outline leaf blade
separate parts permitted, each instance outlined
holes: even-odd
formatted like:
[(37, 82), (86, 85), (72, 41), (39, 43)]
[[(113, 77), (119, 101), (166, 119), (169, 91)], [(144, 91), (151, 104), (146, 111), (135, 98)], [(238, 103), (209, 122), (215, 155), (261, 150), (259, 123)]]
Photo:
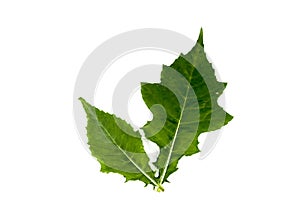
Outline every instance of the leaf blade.
[[(152, 171), (148, 165), (149, 159), (143, 148), (142, 142), (138, 132), (134, 132), (132, 128), (124, 121), (110, 114), (104, 112), (91, 105), (82, 98), (79, 98), (86, 112), (88, 121), (87, 126), (88, 143), (92, 154), (98, 161), (101, 165), (101, 172), (109, 173), (110, 172), (118, 173), (122, 175), (126, 178), (126, 181), (133, 180), (142, 180), (146, 185), (151, 184), (155, 186), (158, 186), (157, 182)], [(130, 131), (129, 135), (123, 130)], [(131, 136), (136, 134), (136, 137)]]
[[(161, 75), (161, 82), (160, 84), (170, 89), (173, 95), (165, 91), (164, 98), (169, 99), (176, 97), (178, 101), (176, 106), (173, 105), (172, 109), (181, 114), (176, 116), (174, 121), (170, 119), (170, 107), (165, 105), (164, 100), (156, 98), (164, 93), (158, 92), (156, 88), (143, 83), (142, 88), (142, 96), (148, 108), (156, 104), (162, 104), (165, 108), (165, 112), (167, 117), (166, 122), (160, 131), (154, 134), (149, 127), (154, 127), (156, 123), (148, 122), (143, 128), (147, 138), (159, 145), (161, 149), (161, 153), (156, 164), (161, 168), (160, 183), (167, 181), (168, 176), (177, 170), (177, 166), (179, 159), (183, 156), (189, 156), (199, 152), (198, 146), (198, 137), (201, 133), (216, 130), (227, 124), (233, 117), (217, 104), (217, 100), (225, 88), (226, 84), (221, 82), (217, 81), (212, 65), (209, 62), (204, 51), (203, 34), (203, 30), (201, 29), (197, 42), (190, 52), (185, 55), (181, 54), (170, 66), (164, 66)], [(176, 140), (181, 139), (177, 136), (185, 135), (188, 139), (190, 143), (189, 147), (184, 146), (186, 149), (183, 153), (182, 146), (176, 145)], [(180, 127), (185, 125), (197, 123), (197, 128), (194, 135), (188, 133), (188, 131), (180, 131)], [(162, 118), (161, 112), (153, 112), (154, 118)], [(186, 99), (190, 96), (195, 99), (188, 102), (189, 107), (186, 107)], [(189, 131), (193, 132), (196, 127), (186, 127)], [(178, 151), (178, 147), (182, 149), (173, 158), (172, 155), (176, 153), (174, 150)], [(191, 88), (193, 92), (192, 96), (188, 93)], [(198, 115), (190, 112), (193, 110), (197, 111)], [(169, 130), (168, 129), (169, 126), (178, 128)], [(168, 147), (169, 142), (173, 145)], [(150, 95), (155, 94), (155, 98)], [(197, 103), (192, 101), (196, 99)], [(188, 84), (184, 84), (186, 80)], [(174, 100), (170, 101), (174, 104)], [(191, 141), (191, 136), (194, 139)], [(187, 139), (182, 136), (181, 138)]]

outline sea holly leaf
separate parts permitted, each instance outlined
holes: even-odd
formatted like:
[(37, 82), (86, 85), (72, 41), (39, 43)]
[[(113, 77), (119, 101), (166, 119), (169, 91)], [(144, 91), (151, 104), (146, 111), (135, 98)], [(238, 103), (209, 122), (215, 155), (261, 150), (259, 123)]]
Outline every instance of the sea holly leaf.
[(144, 150), (140, 134), (132, 129), (132, 127), (123, 120), (113, 115), (104, 112), (91, 105), (82, 98), (79, 98), (87, 115), (87, 132), (88, 142), (92, 154), (98, 161), (101, 165), (101, 172), (109, 173), (110, 172), (118, 173), (122, 175), (126, 178), (126, 181), (133, 180), (138, 180), (143, 181), (146, 185), (151, 184), (163, 191), (163, 188), (157, 184), (153, 173), (148, 164), (149, 159)]
[[(142, 96), (146, 104), (151, 110), (153, 114), (153, 121), (149, 122), (143, 127), (146, 137), (157, 144), (160, 148), (160, 154), (156, 163), (155, 163), (160, 170), (160, 179), (159, 184), (163, 184), (171, 174), (177, 170), (177, 166), (179, 159), (183, 156), (189, 156), (199, 152), (198, 145), (198, 136), (202, 133), (219, 129), (230, 121), (233, 117), (218, 105), (217, 101), (227, 84), (217, 80), (212, 64), (208, 60), (204, 51), (203, 34), (202, 28), (199, 37), (194, 47), (186, 55), (182, 54), (169, 66), (164, 65), (161, 74), (161, 83), (149, 84), (143, 83), (141, 88)], [(153, 109), (153, 105), (157, 107), (158, 104), (164, 108), (158, 109)], [(165, 123), (162, 125), (158, 119), (164, 118)], [(161, 127), (158, 131), (156, 127)]]

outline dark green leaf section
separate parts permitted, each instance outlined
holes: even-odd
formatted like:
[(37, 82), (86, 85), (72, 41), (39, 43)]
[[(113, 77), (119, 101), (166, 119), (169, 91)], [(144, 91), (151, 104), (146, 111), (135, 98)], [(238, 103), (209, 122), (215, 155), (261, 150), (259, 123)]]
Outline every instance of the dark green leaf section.
[(80, 99), (87, 115), (88, 120), (86, 129), (87, 129), (88, 142), (92, 154), (98, 161), (101, 165), (101, 172), (109, 173), (110, 172), (118, 173), (122, 175), (126, 178), (126, 181), (133, 180), (138, 180), (143, 181), (146, 185), (151, 184), (157, 186), (153, 173), (148, 165), (149, 159), (144, 150), (141, 138), (139, 133), (134, 131), (125, 121), (118, 118), (113, 115), (104, 112), (92, 106), (82, 98)]
[[(198, 129), (197, 133), (197, 137), (202, 133), (219, 129), (230, 121), (234, 118), (229, 114), (220, 106), (219, 106), (217, 101), (220, 96), (223, 92), (227, 84), (223, 82), (219, 82), (215, 76), (215, 72), (211, 64), (208, 60), (206, 54), (204, 50), (203, 35), (203, 30), (201, 29), (199, 37), (196, 44), (192, 49), (192, 50), (185, 55), (181, 55), (170, 67), (174, 68), (186, 78), (192, 77), (190, 80), (191, 85), (197, 96), (199, 105), (199, 110), (200, 116)], [(198, 142), (196, 137), (195, 140), (186, 153), (187, 155), (191, 155), (200, 151), (197, 147)], [(161, 78), (162, 83), (167, 74), (163, 73)]]
[[(141, 89), (142, 95), (143, 93), (143, 98), (146, 104), (150, 108), (156, 105), (161, 105), (161, 109), (151, 109), (154, 119), (146, 124), (143, 129), (147, 135), (146, 136), (157, 143), (160, 147), (164, 147), (168, 145), (173, 138), (176, 130), (176, 125), (180, 116), (180, 105), (176, 97), (171, 90), (164, 86), (160, 84), (149, 84), (143, 83)], [(158, 130), (157, 131), (156, 127), (160, 127), (159, 123), (164, 120), (165, 116), (167, 119), (161, 128), (163, 128)]]
[[(202, 28), (196, 44), (189, 53), (185, 55), (181, 54), (170, 66), (164, 66), (161, 75), (161, 84), (142, 84), (142, 95), (146, 105), (150, 108), (155, 105), (160, 104), (165, 108), (164, 112), (160, 111), (151, 110), (154, 116), (154, 120), (146, 124), (143, 129), (147, 138), (156, 143), (161, 149), (161, 153), (156, 164), (160, 169), (160, 183), (167, 181), (168, 176), (177, 170), (177, 165), (180, 158), (185, 155), (188, 156), (199, 152), (198, 145), (198, 136), (202, 133), (219, 129), (230, 121), (233, 117), (218, 105), (217, 101), (227, 84), (217, 81), (214, 70), (211, 63), (207, 59), (204, 49), (203, 36)], [(164, 125), (159, 125), (156, 119), (161, 119), (166, 116)], [(158, 131), (152, 128), (158, 126), (163, 127)], [(193, 123), (198, 123), (195, 132)], [(180, 140), (189, 140), (189, 145), (182, 141)], [(185, 126), (190, 123), (190, 126)], [(183, 147), (185, 150), (183, 153)]]

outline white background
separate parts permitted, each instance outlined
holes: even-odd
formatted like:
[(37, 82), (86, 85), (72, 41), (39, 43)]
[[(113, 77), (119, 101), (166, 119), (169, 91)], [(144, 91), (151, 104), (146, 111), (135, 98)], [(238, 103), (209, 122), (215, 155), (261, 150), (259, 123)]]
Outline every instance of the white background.
[[(74, 1), (1, 1), (0, 6), (0, 153), (0, 199), (106, 199), (140, 199), (193, 198), (209, 200), (229, 199), (233, 200), (274, 199), (299, 200), (300, 170), (299, 155), (300, 151), (299, 110), (299, 70), (300, 66), (299, 49), (300, 43), (299, 8), (296, 1), (156, 1)], [(223, 134), (215, 150), (205, 160), (199, 160), (196, 155), (180, 162), (179, 171), (170, 178), (171, 183), (165, 185), (166, 192), (162, 193), (155, 193), (151, 187), (144, 188), (142, 183), (136, 182), (123, 183), (124, 179), (116, 174), (99, 174), (99, 165), (84, 149), (77, 135), (72, 115), (72, 95), (76, 77), (85, 58), (100, 44), (114, 35), (137, 28), (163, 28), (173, 30), (195, 39), (201, 26), (204, 28), (206, 50), (216, 66), (223, 81), (229, 82), (225, 91), (227, 102), (226, 110), (235, 116), (234, 120), (223, 129)]]

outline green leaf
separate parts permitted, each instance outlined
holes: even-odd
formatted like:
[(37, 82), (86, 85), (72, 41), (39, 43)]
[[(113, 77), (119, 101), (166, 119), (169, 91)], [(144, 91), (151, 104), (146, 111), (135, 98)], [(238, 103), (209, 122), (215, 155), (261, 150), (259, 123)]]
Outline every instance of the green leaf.
[(141, 88), (142, 96), (147, 106), (153, 114), (153, 120), (148, 122), (142, 129), (146, 137), (160, 147), (160, 153), (154, 165), (159, 169), (159, 176), (155, 177), (154, 173), (149, 166), (154, 164), (149, 162), (149, 158), (144, 149), (141, 134), (133, 130), (131, 126), (124, 121), (111, 114), (106, 113), (92, 106), (80, 97), (80, 100), (86, 112), (88, 121), (87, 126), (87, 134), (91, 152), (97, 159), (101, 165), (101, 171), (107, 173), (112, 172), (121, 174), (128, 180), (139, 180), (145, 183), (146, 185), (151, 184), (156, 187), (157, 191), (163, 191), (162, 183), (167, 182), (168, 177), (177, 170), (177, 166), (180, 159), (184, 156), (189, 156), (199, 152), (198, 145), (198, 136), (202, 133), (216, 130), (227, 124), (233, 117), (225, 111), (217, 102), (219, 97), (224, 91), (226, 84), (217, 80), (212, 64), (208, 60), (204, 51), (203, 34), (202, 28), (198, 39), (192, 50), (185, 55), (181, 54), (170, 66), (163, 66), (160, 83), (143, 83)]
[(92, 106), (82, 98), (79, 98), (86, 112), (88, 121), (87, 124), (87, 130), (88, 142), (92, 154), (98, 161), (101, 165), (101, 172), (109, 173), (110, 172), (118, 173), (122, 175), (126, 178), (126, 181), (133, 180), (138, 180), (143, 181), (146, 185), (151, 184), (163, 190), (163, 188), (157, 184), (153, 173), (148, 164), (149, 159), (144, 150), (140, 134), (132, 129), (125, 121), (118, 118), (113, 115), (104, 112)]
[[(185, 55), (181, 54), (170, 66), (164, 66), (161, 75), (161, 83), (151, 84), (142, 83), (142, 95), (146, 104), (151, 110), (153, 114), (153, 121), (149, 122), (143, 127), (146, 137), (157, 144), (160, 148), (160, 154), (155, 164), (160, 170), (160, 179), (159, 184), (163, 184), (171, 174), (177, 170), (177, 166), (179, 159), (183, 156), (189, 156), (199, 152), (198, 145), (198, 137), (201, 133), (216, 130), (228, 123), (233, 117), (227, 113), (218, 105), (217, 101), (227, 84), (217, 81), (212, 65), (208, 60), (204, 51), (203, 36), (202, 28), (199, 37), (195, 46)], [(161, 104), (161, 107), (156, 106)], [(161, 121), (165, 122), (163, 125)]]

